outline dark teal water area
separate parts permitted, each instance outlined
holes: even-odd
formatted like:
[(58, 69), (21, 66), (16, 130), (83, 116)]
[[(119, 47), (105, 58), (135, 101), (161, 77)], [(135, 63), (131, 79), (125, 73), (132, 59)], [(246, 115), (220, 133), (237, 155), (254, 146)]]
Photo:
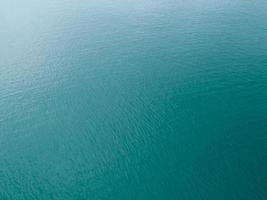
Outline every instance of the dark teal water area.
[(58, 0), (54, 1), (28, 0), (0, 0), (0, 200), (175, 200), (267, 200), (267, 10), (267, 0), (84, 0)]

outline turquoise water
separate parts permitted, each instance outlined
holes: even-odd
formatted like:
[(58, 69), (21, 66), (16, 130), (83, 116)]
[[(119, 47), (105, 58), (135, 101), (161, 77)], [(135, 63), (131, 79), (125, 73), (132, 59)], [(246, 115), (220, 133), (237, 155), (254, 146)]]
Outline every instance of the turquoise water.
[(38, 1), (30, 0), (0, 0), (0, 200), (83, 200), (87, 199), (98, 200), (154, 199), (209, 200), (267, 200), (267, 195), (267, 51), (267, 0), (187, 0), (127, 0), (91, 0)]

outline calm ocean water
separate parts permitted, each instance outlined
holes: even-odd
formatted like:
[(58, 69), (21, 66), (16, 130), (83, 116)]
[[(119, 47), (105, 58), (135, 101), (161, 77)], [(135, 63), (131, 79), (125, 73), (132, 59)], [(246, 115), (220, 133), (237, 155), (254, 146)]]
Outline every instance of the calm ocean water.
[(0, 200), (109, 200), (146, 199), (217, 200), (267, 200), (267, 11), (267, 0), (261, 0), (131, 0), (64, 0), (58, 1), (0, 0)]

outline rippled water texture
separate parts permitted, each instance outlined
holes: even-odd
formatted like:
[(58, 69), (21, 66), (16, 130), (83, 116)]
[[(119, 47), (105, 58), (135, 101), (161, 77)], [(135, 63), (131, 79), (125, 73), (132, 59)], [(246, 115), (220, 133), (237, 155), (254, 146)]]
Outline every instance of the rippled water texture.
[(267, 200), (267, 195), (267, 51), (267, 0), (113, 0), (64, 0), (52, 1), (30, 0), (0, 0), (0, 200), (125, 200), (129, 199), (190, 200)]

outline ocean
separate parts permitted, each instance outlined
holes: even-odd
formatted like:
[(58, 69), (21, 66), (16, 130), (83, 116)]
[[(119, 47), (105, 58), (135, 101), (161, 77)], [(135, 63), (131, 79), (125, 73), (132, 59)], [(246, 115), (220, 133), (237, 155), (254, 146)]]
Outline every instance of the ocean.
[(63, 0), (59, 1), (23, 0), (0, 0), (0, 200), (7, 200), (169, 200), (267, 200), (267, 9), (266, 0), (136, 0)]

